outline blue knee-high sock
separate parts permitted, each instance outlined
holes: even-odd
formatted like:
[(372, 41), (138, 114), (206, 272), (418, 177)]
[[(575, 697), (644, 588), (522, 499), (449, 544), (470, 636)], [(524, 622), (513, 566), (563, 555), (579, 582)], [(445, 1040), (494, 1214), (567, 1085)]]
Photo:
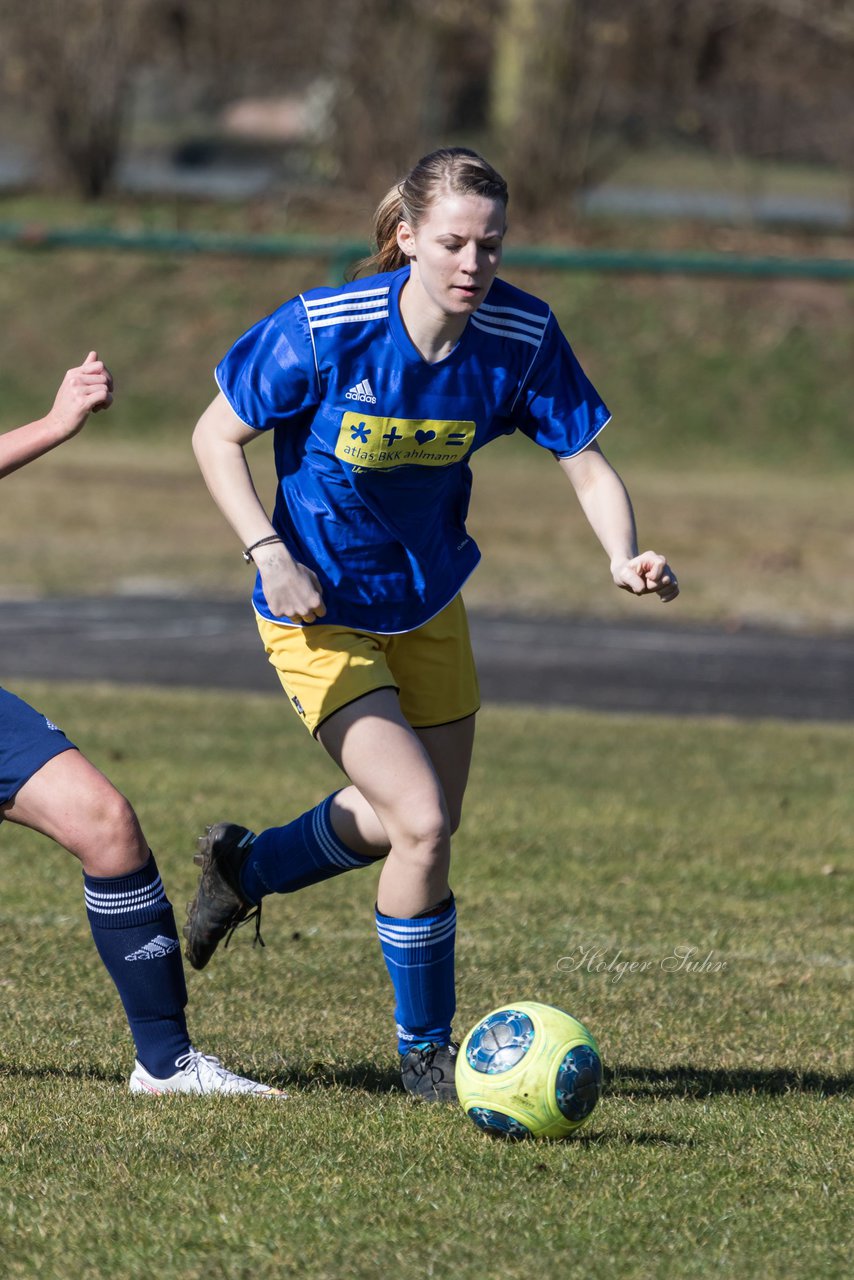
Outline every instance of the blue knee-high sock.
[(104, 878), (84, 875), (84, 892), (88, 918), (97, 950), (119, 993), (130, 1027), (139, 1060), (150, 1074), (161, 1079), (175, 1074), (175, 1061), (190, 1048), (184, 1010), (187, 1000), (182, 960), (172, 908), (166, 896), (153, 855), (143, 868), (129, 875)]
[(383, 955), (394, 989), (396, 1000), (395, 1016), (399, 1051), (404, 1054), (415, 1043), (424, 1042), (449, 1043), (455, 1005), (454, 956), (456, 926), (455, 902), (452, 895), (448, 905), (436, 914), (403, 919), (386, 916), (376, 911), (377, 930)]
[(266, 829), (256, 837), (241, 873), (241, 887), (248, 903), (256, 903), (269, 893), (289, 893), (336, 876), (352, 869), (367, 866), (377, 860), (352, 851), (342, 842), (332, 827), (330, 812), (334, 794), (284, 827)]

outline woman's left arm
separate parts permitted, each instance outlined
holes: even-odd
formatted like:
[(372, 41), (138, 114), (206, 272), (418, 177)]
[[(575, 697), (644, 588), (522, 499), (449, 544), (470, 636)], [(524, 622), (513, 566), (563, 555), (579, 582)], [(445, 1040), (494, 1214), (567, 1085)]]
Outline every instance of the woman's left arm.
[(638, 552), (635, 520), (630, 498), (619, 476), (594, 441), (579, 453), (569, 458), (558, 459), (559, 464), (570, 480), (587, 519), (609, 558), (613, 580), (617, 586), (636, 595), (655, 594), (664, 602), (672, 601), (680, 593), (676, 577), (663, 556), (653, 551)]

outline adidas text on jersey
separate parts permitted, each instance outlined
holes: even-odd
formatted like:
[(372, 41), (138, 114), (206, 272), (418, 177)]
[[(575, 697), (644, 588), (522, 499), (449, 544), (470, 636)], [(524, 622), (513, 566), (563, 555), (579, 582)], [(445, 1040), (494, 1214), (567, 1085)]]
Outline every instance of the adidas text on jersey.
[(373, 404), (377, 404), (377, 399), (374, 394), (369, 380), (365, 379), (356, 385), (350, 388), (346, 393), (345, 398), (352, 400)]

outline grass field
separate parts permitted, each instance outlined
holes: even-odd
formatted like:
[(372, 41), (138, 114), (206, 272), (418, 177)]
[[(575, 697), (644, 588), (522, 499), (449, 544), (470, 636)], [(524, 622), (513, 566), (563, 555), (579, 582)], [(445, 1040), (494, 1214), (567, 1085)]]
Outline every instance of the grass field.
[[(493, 707), (485, 710), (453, 882), (460, 906), (458, 1032), (495, 1004), (525, 997), (565, 1006), (594, 1030), (607, 1062), (608, 1093), (586, 1129), (569, 1143), (505, 1145), (487, 1140), (455, 1109), (418, 1108), (398, 1091), (388, 987), (371, 921), (375, 877), (367, 872), (265, 907), (263, 952), (242, 936), (202, 974), (189, 975), (191, 1027), (199, 1047), (290, 1090), (282, 1107), (241, 1100), (131, 1099), (124, 1090), (132, 1059), (117, 1001), (88, 937), (79, 874), (71, 859), (35, 835), (4, 826), (0, 1059), (0, 1275), (57, 1280), (365, 1278), (395, 1273), (527, 1279), (539, 1270), (606, 1280), (843, 1278), (851, 1269), (845, 1182), (851, 1173), (852, 735), (849, 727), (630, 719)], [(677, 606), (632, 601), (608, 586), (607, 568), (556, 467), (524, 442), (503, 442), (477, 458), (472, 527), (486, 555), (466, 594), (474, 607), (854, 630), (854, 600), (843, 569), (854, 553), (850, 508), (852, 370), (850, 285), (520, 276), (515, 281), (548, 297), (615, 416), (603, 440), (634, 495), (643, 539), (668, 551), (684, 588)], [(0, 372), (1, 429), (42, 413), (63, 370), (95, 344), (114, 366), (120, 399), (77, 440), (2, 485), (0, 597), (67, 592), (246, 593), (249, 581), (234, 540), (208, 498), (188, 450), (189, 430), (212, 393), (211, 367), (239, 331), (292, 292), (326, 279), (326, 264), (0, 251)], [(56, 685), (22, 686), (135, 801), (180, 918), (194, 884), (193, 841), (205, 822), (227, 816), (260, 828), (304, 810), (337, 785), (337, 774), (278, 699)], [(843, 255), (851, 246), (710, 230), (710, 244), (638, 225), (628, 233), (637, 245)], [(169, 229), (168, 210), (100, 207), (85, 217), (119, 226), (127, 216)], [(42, 201), (4, 201), (0, 216), (80, 220)], [(186, 207), (181, 224), (217, 229), (217, 210)], [(306, 229), (258, 222), (257, 231)]]
[[(69, 858), (32, 833), (3, 829), (3, 1002), (0, 1041), (0, 1246), (5, 1277), (114, 1278), (373, 1277), (390, 1274), (526, 1277), (550, 1269), (572, 1277), (765, 1277), (792, 1280), (850, 1274), (850, 1236), (844, 1184), (851, 1171), (851, 849), (853, 737), (849, 728), (611, 717), (490, 707), (483, 716), (467, 814), (457, 841), (454, 883), (460, 909), (458, 1030), (495, 1004), (526, 996), (562, 1005), (590, 1024), (609, 1068), (607, 1094), (584, 1132), (566, 1143), (505, 1145), (485, 1139), (457, 1110), (420, 1107), (401, 1096), (396, 1083), (388, 985), (371, 925), (375, 872), (351, 876), (266, 905), (263, 952), (241, 937), (202, 974), (190, 976), (191, 1028), (199, 1046), (289, 1089), (288, 1103), (130, 1099), (123, 1090), (131, 1059), (121, 1016), (88, 937), (78, 872)], [(336, 785), (336, 773), (278, 699), (30, 685), (20, 691), (55, 717), (135, 801), (179, 914), (194, 885), (193, 841), (202, 823), (224, 815), (260, 827), (301, 811)]]

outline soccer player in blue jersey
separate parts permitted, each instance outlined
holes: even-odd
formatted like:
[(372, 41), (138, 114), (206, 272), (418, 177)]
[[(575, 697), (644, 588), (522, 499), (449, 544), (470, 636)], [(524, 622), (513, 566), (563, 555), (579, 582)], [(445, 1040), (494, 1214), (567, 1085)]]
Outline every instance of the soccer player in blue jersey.
[[(663, 555), (638, 551), (633, 513), (625, 488), (596, 443), (609, 412), (585, 376), (547, 304), (496, 278), (505, 230), (507, 187), (498, 173), (473, 151), (452, 147), (429, 154), (384, 198), (375, 217), (377, 252), (369, 264), (374, 273), (342, 287), (315, 289), (293, 299), (241, 336), (216, 369), (220, 393), (198, 422), (193, 444), (209, 489), (258, 570), (253, 600), (262, 640), (292, 705), (350, 783), (292, 822), (256, 834), (232, 822), (215, 823), (200, 840), (201, 876), (184, 931), (190, 964), (202, 969), (228, 930), (258, 914), (264, 895), (289, 892), (383, 858), (375, 921), (396, 1000), (395, 1014), (404, 1088), (424, 1100), (454, 1099), (454, 947), (456, 916), (449, 878), (451, 836), (458, 825), (472, 751), (478, 689), (460, 589), (480, 558), (466, 527), (473, 451), (517, 429), (556, 457), (610, 561), (612, 581), (627, 592), (674, 600), (679, 586)], [(271, 520), (256, 495), (244, 449), (272, 429), (279, 486)]]
[[(215, 1057), (202, 1054), (190, 1044), (184, 1012), (187, 996), (174, 916), (155, 863), (131, 805), (52, 722), (13, 694), (0, 688), (0, 818), (44, 833), (75, 855), (83, 866), (85, 904), (95, 944), (122, 1000), (138, 1054), (128, 1087), (135, 1093), (247, 1093), (274, 1098), (286, 1095), (226, 1070)], [(113, 398), (112, 376), (93, 350), (81, 366), (68, 371), (47, 416), (0, 435), (0, 479), (78, 434), (90, 413), (108, 408)]]

